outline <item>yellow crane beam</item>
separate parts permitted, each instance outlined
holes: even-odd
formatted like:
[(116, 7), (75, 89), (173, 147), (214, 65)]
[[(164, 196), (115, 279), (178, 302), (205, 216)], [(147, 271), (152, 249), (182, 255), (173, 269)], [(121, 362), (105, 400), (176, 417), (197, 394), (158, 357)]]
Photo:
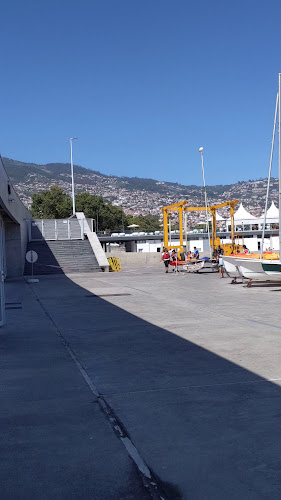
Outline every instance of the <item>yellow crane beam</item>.
[(188, 201), (187, 200), (183, 200), (185, 201), (175, 203), (171, 205), (162, 207), (161, 209), (162, 211), (166, 210), (167, 211), (174, 210), (178, 210), (179, 207), (182, 207), (188, 203)]
[(166, 206), (161, 208), (161, 209), (163, 213), (163, 219), (164, 241), (164, 247), (171, 249), (176, 248), (178, 248), (178, 246), (169, 245), (168, 236), (168, 216), (171, 216), (170, 212), (174, 211), (178, 211), (179, 215), (179, 224), (180, 246), (180, 250), (182, 253), (183, 249), (183, 231), (182, 218), (183, 208), (188, 202), (189, 201), (185, 200), (184, 201), (172, 204), (173, 205)]
[[(214, 252), (217, 245), (216, 240), (217, 236), (216, 235), (216, 210), (223, 207), (230, 206), (231, 227), (231, 231), (232, 251), (235, 244), (235, 236), (234, 213), (234, 205), (240, 202), (237, 199), (209, 206), (207, 209), (212, 215), (212, 247)], [(184, 207), (183, 211), (206, 211), (206, 207)]]
[[(182, 216), (183, 212), (200, 211), (206, 211), (206, 207), (190, 207), (186, 206), (189, 201), (185, 200), (184, 201), (172, 204), (161, 208), (163, 215), (164, 244), (164, 247), (171, 249), (180, 247), (180, 251), (183, 252), (183, 229)], [(223, 207), (230, 206), (231, 230), (231, 251), (233, 251), (235, 244), (235, 236), (234, 213), (234, 205), (240, 201), (235, 199), (230, 201), (225, 202), (207, 207), (207, 211), (211, 212), (212, 218), (212, 247), (214, 251), (218, 245), (216, 239), (217, 241), (216, 230), (216, 210)], [(175, 211), (179, 212), (179, 229), (180, 245), (169, 245), (169, 241), (168, 220), (168, 216), (171, 216), (171, 212)]]

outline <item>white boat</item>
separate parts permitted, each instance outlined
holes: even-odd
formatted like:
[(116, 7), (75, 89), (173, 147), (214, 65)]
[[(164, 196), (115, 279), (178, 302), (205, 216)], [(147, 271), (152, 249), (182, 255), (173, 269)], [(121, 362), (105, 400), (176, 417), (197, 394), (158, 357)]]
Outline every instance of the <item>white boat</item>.
[(198, 272), (204, 267), (205, 262), (204, 260), (200, 260), (196, 262), (188, 261), (186, 264), (182, 266), (182, 270), (189, 273)]
[(273, 282), (277, 282), (281, 281), (281, 264), (280, 260), (278, 261), (260, 260), (262, 259), (250, 260), (248, 258), (246, 262), (241, 259), (236, 262), (239, 271), (243, 277), (250, 280), (250, 282), (254, 281)]
[[(278, 260), (261, 259), (245, 257), (231, 256), (223, 256), (224, 267), (228, 276), (235, 279), (239, 277), (249, 279), (252, 281), (274, 281), (271, 276), (275, 277), (277, 272), (281, 272), (281, 262)], [(277, 278), (275, 278), (275, 281), (279, 281), (279, 274), (277, 274)]]
[(207, 262), (204, 260), (192, 260), (188, 261), (178, 261), (170, 262), (170, 265), (174, 268), (173, 270), (177, 272), (181, 272), (181, 271), (189, 273), (199, 272), (204, 266)]
[[(277, 110), (278, 110), (279, 141), (279, 152), (278, 156), (279, 174), (279, 260), (250, 259), (252, 258), (243, 259), (236, 257), (229, 257), (224, 260), (230, 260), (232, 264), (244, 278), (248, 279), (250, 284), (254, 281), (273, 282), (281, 282), (281, 263), (280, 259), (281, 241), (281, 107), (280, 103), (281, 99), (281, 73), (279, 73), (279, 81), (278, 92), (276, 102), (275, 117), (274, 122), (273, 135), (269, 173), (269, 179), (271, 168), (275, 133)], [(262, 241), (261, 254), (262, 256), (263, 243)], [(264, 238), (264, 230), (263, 231), (263, 240)], [(265, 219), (264, 221), (264, 227), (265, 229)], [(269, 188), (269, 181), (268, 186)]]
[(236, 258), (232, 257), (229, 257), (223, 256), (222, 259), (223, 259), (224, 267), (226, 272), (229, 277), (235, 279), (240, 276), (238, 268), (234, 259)]

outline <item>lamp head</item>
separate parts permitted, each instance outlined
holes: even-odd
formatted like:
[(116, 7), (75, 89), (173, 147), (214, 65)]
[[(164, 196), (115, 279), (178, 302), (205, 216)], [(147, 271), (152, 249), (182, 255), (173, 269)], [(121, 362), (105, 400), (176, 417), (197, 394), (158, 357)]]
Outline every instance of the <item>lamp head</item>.
[(202, 155), (203, 151), (203, 147), (200, 147), (199, 150), (199, 151)]
[(79, 138), (77, 137), (74, 137), (70, 138), (71, 141)]

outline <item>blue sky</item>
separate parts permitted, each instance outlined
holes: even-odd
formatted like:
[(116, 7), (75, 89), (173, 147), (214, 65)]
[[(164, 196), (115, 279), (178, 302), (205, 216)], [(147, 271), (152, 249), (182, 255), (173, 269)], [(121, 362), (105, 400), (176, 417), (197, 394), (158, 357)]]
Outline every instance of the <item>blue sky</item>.
[[(267, 176), (278, 76), (281, 71), (281, 0), (259, 1), (245, 0), (109, 0), (11, 1), (1, 6), (1, 64), (0, 155), (23, 161), (39, 163), (56, 162), (69, 162), (69, 138), (76, 135), (80, 139), (74, 143), (74, 163), (109, 174), (147, 177), (184, 183), (202, 185), (199, 147), (203, 145), (207, 184), (222, 184)], [(274, 162), (273, 175), (277, 176), (277, 153)]]

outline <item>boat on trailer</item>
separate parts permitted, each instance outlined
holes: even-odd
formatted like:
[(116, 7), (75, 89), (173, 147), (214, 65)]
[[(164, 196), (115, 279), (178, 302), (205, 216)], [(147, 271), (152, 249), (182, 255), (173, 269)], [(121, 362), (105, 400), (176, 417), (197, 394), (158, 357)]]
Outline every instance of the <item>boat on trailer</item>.
[(246, 258), (234, 256), (229, 256), (223, 258), (225, 268), (227, 273), (230, 278), (237, 278), (239, 277), (247, 279), (251, 281), (262, 281), (266, 282), (281, 281), (281, 263), (280, 261), (265, 259), (256, 259)]
[(230, 257), (222, 256), (222, 258), (224, 266), (225, 271), (229, 278), (235, 279), (239, 277), (240, 277), (239, 271), (237, 266), (235, 260), (231, 260), (234, 258), (232, 257)]
[(253, 261), (245, 261), (241, 260), (237, 262), (239, 272), (242, 276), (250, 281), (250, 283), (254, 281), (273, 282), (277, 282), (281, 281), (281, 261), (267, 261), (260, 259)]
[[(252, 262), (253, 260), (257, 261), (261, 261), (259, 254), (236, 254), (229, 256), (224, 256), (222, 257), (226, 274), (236, 282), (236, 279), (240, 277), (248, 278), (248, 276), (244, 275), (238, 267), (243, 267), (243, 271), (247, 266), (249, 261)], [(266, 262), (275, 260), (279, 260), (279, 253), (275, 252), (270, 252), (268, 251), (263, 253), (263, 258)], [(237, 264), (241, 262), (245, 263), (246, 267), (241, 265), (241, 266)], [(262, 272), (261, 270), (258, 272)]]
[(176, 271), (181, 271), (190, 273), (199, 272), (204, 266), (206, 262), (205, 260), (195, 259), (190, 259), (192, 260), (180, 261), (171, 261), (169, 265), (173, 266)]
[(225, 267), (231, 269), (234, 274), (236, 272), (244, 278), (249, 280), (249, 287), (253, 281), (264, 282), (281, 282), (281, 262), (280, 258), (281, 240), (281, 102), (281, 73), (279, 73), (278, 93), (277, 93), (272, 142), (267, 190), (266, 203), (267, 208), (268, 193), (271, 169), (277, 118), (277, 111), (278, 113), (279, 150), (278, 158), (279, 176), (279, 254), (276, 259), (276, 253), (275, 256), (275, 260), (270, 259), (270, 254), (265, 255), (263, 252), (263, 246), (265, 226), (266, 216), (266, 208), (265, 211), (265, 216), (263, 228), (263, 234), (260, 258), (252, 258), (251, 254), (248, 258), (241, 258), (241, 256), (229, 256), (224, 258)]

